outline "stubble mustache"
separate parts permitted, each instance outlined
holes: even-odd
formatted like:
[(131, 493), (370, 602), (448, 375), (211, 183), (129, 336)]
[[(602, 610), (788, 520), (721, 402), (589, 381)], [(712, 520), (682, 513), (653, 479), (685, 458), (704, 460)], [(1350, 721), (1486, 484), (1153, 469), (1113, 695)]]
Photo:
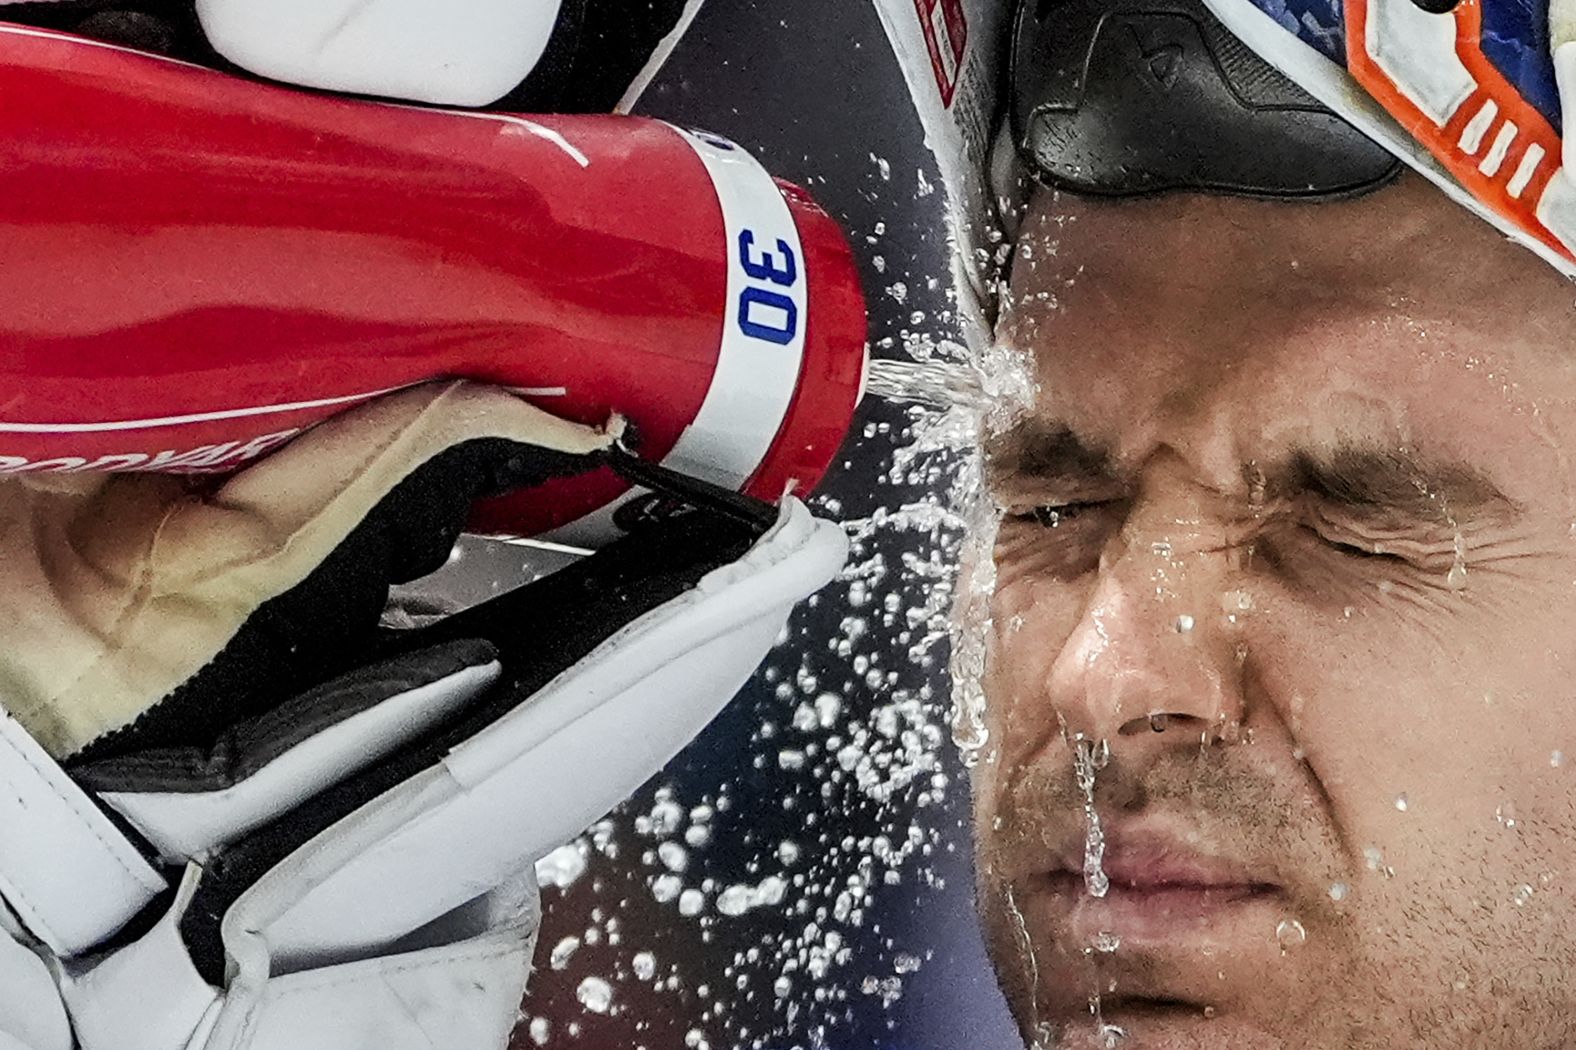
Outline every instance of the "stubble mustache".
[[(1270, 873), (1291, 894), (1323, 907), (1331, 903), (1326, 892), (1343, 867), (1341, 845), (1326, 808), (1307, 802), (1310, 793), (1276, 775), (1234, 757), (1231, 748), (1218, 746), (1165, 755), (1139, 770), (1124, 761), (1117, 748), (1095, 778), (1094, 804), (1108, 834), (1129, 826), (1161, 826), (1200, 852), (1234, 859)], [(1084, 843), (1087, 831), (1086, 800), (1069, 749), (1051, 748), (1043, 755), (1002, 777), (989, 826), (979, 828), (981, 875), (1011, 884), (1043, 873)]]

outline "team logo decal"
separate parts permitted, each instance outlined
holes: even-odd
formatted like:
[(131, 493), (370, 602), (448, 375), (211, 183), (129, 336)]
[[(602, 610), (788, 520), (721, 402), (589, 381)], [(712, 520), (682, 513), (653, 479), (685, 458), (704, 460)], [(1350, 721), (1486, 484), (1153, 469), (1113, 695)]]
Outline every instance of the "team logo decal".
[[(1546, 39), (1521, 41), (1520, 56), (1538, 61), (1544, 69), (1529, 63), (1520, 86), (1510, 80), (1485, 44), (1483, 0), (1463, 0), (1450, 11), (1426, 12), (1412, 0), (1344, 0), (1348, 71), (1476, 198), (1567, 258), (1576, 260), (1576, 187), (1562, 167), (1557, 95), (1553, 96)], [(1529, 98), (1544, 94), (1544, 107), (1555, 110), (1553, 120)], [(1487, 34), (1490, 43), (1503, 47), (1501, 32)]]

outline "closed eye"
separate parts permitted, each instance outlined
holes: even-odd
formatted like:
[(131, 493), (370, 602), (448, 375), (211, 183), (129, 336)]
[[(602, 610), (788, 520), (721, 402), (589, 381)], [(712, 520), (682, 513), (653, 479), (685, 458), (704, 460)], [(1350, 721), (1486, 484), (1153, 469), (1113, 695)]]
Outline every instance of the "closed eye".
[(1038, 505), (1026, 511), (1012, 513), (1012, 517), (1022, 520), (1033, 520), (1047, 528), (1057, 528), (1068, 523), (1083, 514), (1107, 506), (1112, 501), (1078, 501), (1059, 504)]
[(1375, 561), (1406, 561), (1401, 555), (1387, 550), (1380, 544), (1362, 544), (1350, 539), (1340, 537), (1314, 526), (1304, 525), (1305, 530), (1329, 548), (1344, 555)]
[(998, 580), (1017, 575), (1033, 575), (1064, 581), (1080, 578), (1098, 567), (1100, 554), (1112, 532), (1120, 526), (1127, 504), (1126, 498), (1080, 500), (1005, 507), (996, 548), (996, 565), (1004, 574)]

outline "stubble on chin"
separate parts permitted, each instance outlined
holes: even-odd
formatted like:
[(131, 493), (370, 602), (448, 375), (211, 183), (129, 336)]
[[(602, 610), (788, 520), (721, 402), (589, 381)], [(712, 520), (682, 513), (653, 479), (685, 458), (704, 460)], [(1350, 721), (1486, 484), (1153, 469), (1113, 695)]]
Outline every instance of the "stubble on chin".
[[(1154, 1021), (1133, 1023), (1121, 1050), (1162, 1050), (1295, 1047), (1302, 1050), (1571, 1050), (1576, 1047), (1576, 911), (1558, 910), (1545, 921), (1528, 920), (1526, 908), (1488, 896), (1505, 881), (1480, 870), (1468, 877), (1448, 874), (1421, 886), (1397, 877), (1366, 892), (1358, 887), (1344, 908), (1309, 934), (1315, 950), (1285, 957), (1292, 974), (1266, 975), (1264, 1001), (1252, 1005), (1246, 1026), (1237, 1015), (1222, 1013), (1213, 1038), (1208, 1027), (1189, 1023), (1185, 1034)], [(976, 901), (992, 965), (1026, 1047), (1080, 1046), (1072, 1032), (1091, 1034), (1090, 1013), (1067, 1005), (1102, 986), (1099, 962), (1087, 956), (1074, 959), (1054, 937), (1032, 934), (1014, 903), (1012, 886), (992, 860), (993, 846), (984, 835), (977, 856)], [(1073, 974), (1080, 991), (1047, 995), (1043, 973)], [(1566, 902), (1545, 901), (1553, 911)], [(1289, 989), (1295, 1000), (1279, 999)]]

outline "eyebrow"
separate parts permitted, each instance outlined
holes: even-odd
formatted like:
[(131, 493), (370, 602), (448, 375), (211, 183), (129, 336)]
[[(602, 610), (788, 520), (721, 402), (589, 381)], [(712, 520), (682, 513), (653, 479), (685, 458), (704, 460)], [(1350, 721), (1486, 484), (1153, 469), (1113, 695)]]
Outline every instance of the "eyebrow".
[[(1324, 453), (1298, 449), (1269, 471), (1249, 463), (1242, 472), (1249, 490), (1259, 487), (1268, 501), (1308, 495), (1327, 506), (1364, 520), (1437, 525), (1480, 518), (1501, 519), (1515, 516), (1522, 508), (1478, 470), (1465, 463), (1437, 460), (1392, 449), (1346, 444)], [(1120, 484), (1123, 474), (1109, 450), (1058, 422), (1029, 418), (985, 444), (987, 478), (996, 486), (1009, 480), (1047, 483), (1076, 490)]]
[(1008, 479), (1053, 482), (1076, 485), (1108, 485), (1119, 480), (1120, 474), (1108, 450), (1085, 439), (1064, 425), (1039, 419), (1028, 419), (986, 442), (984, 448), (987, 478), (996, 483)]
[(1436, 461), (1390, 449), (1344, 445), (1322, 455), (1303, 450), (1294, 453), (1276, 477), (1266, 479), (1268, 494), (1307, 494), (1332, 507), (1372, 520), (1399, 520), (1433, 524), (1460, 522), (1467, 519), (1511, 517), (1521, 508), (1477, 469), (1455, 461)]

